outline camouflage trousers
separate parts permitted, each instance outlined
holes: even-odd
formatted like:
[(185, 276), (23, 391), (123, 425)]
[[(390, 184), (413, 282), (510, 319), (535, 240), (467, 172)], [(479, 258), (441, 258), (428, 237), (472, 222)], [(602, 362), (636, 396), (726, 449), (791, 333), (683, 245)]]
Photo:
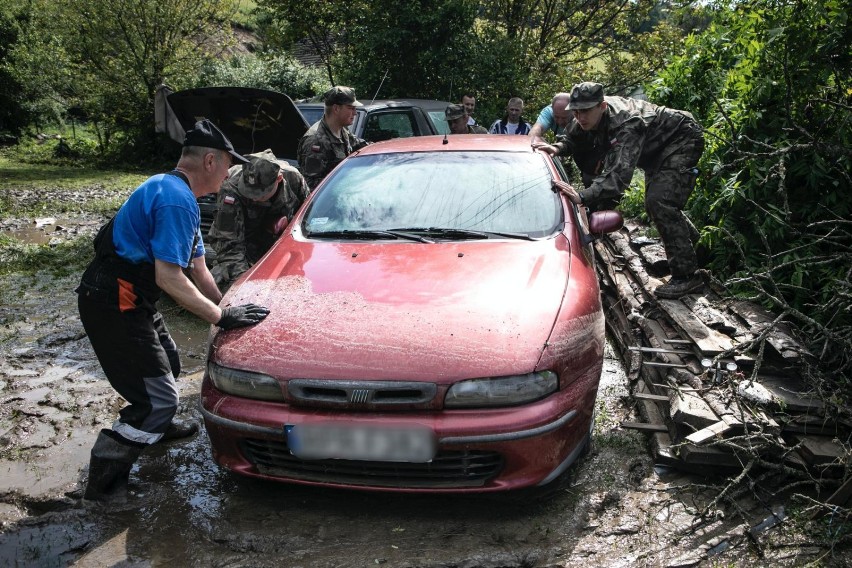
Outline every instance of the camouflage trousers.
[(699, 236), (698, 231), (682, 211), (694, 189), (698, 171), (696, 166), (704, 150), (704, 141), (701, 126), (691, 121), (685, 125), (683, 134), (672, 142), (661, 155), (653, 168), (645, 169), (645, 209), (659, 232), (668, 260), (672, 276), (689, 276), (698, 268), (694, 246)]

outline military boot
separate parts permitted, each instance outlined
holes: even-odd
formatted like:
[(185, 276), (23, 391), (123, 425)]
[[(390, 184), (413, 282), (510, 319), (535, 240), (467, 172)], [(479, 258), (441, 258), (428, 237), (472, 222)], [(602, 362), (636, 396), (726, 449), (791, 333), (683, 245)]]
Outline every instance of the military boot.
[(110, 429), (102, 429), (91, 451), (88, 479), (83, 498), (87, 500), (106, 502), (119, 501), (126, 498), (127, 486), (131, 469), (146, 445), (132, 442), (125, 439)]
[(666, 284), (657, 287), (654, 291), (655, 296), (659, 298), (670, 299), (677, 299), (684, 295), (695, 291), (703, 287), (704, 283), (699, 273), (696, 272), (689, 276), (672, 276)]

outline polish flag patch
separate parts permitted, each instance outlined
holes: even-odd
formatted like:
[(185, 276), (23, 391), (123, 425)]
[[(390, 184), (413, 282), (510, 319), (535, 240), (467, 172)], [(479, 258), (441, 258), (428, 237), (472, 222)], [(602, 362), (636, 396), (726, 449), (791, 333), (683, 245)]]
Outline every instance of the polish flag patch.
[(224, 197), (223, 202), (226, 204), (231, 205), (235, 203), (235, 197), (229, 195)]
[(311, 147), (311, 151), (316, 153), (321, 151), (321, 147), (318, 145), (312, 145)]

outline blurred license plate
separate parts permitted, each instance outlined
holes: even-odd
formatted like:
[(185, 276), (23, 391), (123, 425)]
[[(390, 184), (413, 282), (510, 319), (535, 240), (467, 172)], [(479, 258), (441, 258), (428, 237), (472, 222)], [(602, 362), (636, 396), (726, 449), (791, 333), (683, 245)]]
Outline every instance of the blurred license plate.
[(286, 425), (288, 445), (292, 454), (301, 459), (336, 459), (424, 463), (432, 460), (435, 455), (437, 446), (434, 434), (430, 429), (422, 427), (407, 427), (387, 428), (329, 424)]

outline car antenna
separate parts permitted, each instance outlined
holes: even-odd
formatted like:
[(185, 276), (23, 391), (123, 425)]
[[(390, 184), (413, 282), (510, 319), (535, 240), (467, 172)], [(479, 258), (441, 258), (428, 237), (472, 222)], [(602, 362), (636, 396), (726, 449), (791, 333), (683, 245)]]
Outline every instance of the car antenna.
[[(450, 87), (449, 92), (449, 100), (452, 100), (452, 93), (453, 77), (451, 77)], [(443, 138), (442, 145), (447, 145), (448, 143), (448, 133), (445, 133), (444, 140)]]
[(385, 73), (376, 92), (375, 93), (371, 102), (371, 104), (375, 101), (379, 92), (383, 85), (383, 84), (387, 77), (390, 69), (386, 69)]

